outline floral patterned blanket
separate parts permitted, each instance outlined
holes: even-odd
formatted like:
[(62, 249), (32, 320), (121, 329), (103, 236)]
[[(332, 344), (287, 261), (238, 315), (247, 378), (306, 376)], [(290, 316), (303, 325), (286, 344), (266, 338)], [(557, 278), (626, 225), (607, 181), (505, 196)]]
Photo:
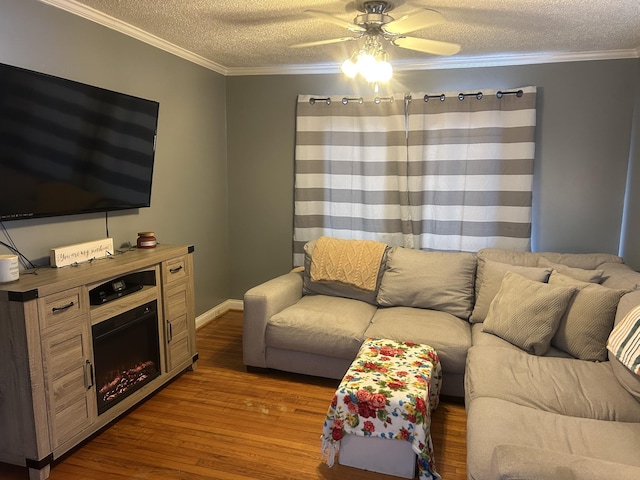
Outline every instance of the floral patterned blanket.
[(340, 447), (340, 440), (347, 434), (395, 440), (409, 441), (417, 455), (420, 480), (438, 480), (442, 478), (435, 472), (433, 446), (430, 433), (431, 413), (438, 405), (442, 374), (438, 356), (434, 349), (425, 345), (381, 339), (368, 338), (363, 344), (358, 355), (345, 375), (335, 394), (325, 419), (322, 437), (322, 455), (328, 465), (332, 466)]

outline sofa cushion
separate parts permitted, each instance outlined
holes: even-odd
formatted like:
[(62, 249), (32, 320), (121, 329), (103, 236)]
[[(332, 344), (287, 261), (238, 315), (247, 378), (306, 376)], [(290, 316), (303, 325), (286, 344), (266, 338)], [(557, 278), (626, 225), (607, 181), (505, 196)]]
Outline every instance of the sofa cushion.
[(374, 316), (371, 324), (365, 332), (366, 337), (381, 338), (386, 338), (398, 341), (409, 341), (428, 345), (434, 348), (438, 354), (444, 373), (464, 374), (465, 369), (466, 352), (471, 347), (471, 340), (470, 323), (448, 313), (434, 310), (426, 310), (409, 307), (390, 307), (378, 309)]
[(483, 324), (483, 331), (494, 334), (521, 348), (527, 352), (537, 355), (543, 355), (549, 350), (550, 342), (558, 327), (560, 320), (576, 290), (575, 287), (551, 285), (528, 279), (513, 272), (506, 272), (500, 288), (491, 304), (486, 318)]
[(602, 283), (601, 284), (610, 288), (631, 290), (640, 290), (640, 273), (634, 270), (626, 264), (618, 263), (605, 263), (599, 267), (604, 270)]
[(571, 267), (558, 263), (553, 262), (544, 257), (540, 257), (538, 260), (538, 266), (551, 268), (564, 275), (566, 275), (574, 279), (591, 283), (600, 283), (600, 282), (605, 271), (600, 269), (592, 270), (583, 269), (581, 268)]
[(537, 266), (538, 260), (542, 257), (546, 258), (552, 262), (562, 264), (571, 267), (586, 269), (600, 269), (602, 264), (607, 263), (622, 263), (622, 258), (615, 255), (603, 253), (569, 253), (547, 252), (525, 252), (496, 248), (485, 248), (478, 251), (477, 255), (479, 259), (491, 260), (514, 265), (531, 266)]
[(635, 374), (617, 359), (611, 352), (609, 355), (609, 361), (614, 375), (620, 384), (636, 401), (640, 403), (640, 376)]
[(514, 265), (478, 258), (478, 272), (476, 282), (476, 300), (470, 320), (472, 322), (484, 322), (491, 303), (501, 287), (502, 281), (506, 272), (514, 272), (527, 278), (541, 282), (546, 282), (551, 272), (552, 268), (532, 267)]
[(607, 361), (606, 341), (612, 329), (619, 300), (627, 291), (611, 289), (597, 284), (580, 281), (554, 270), (549, 279), (549, 285), (575, 286), (577, 290), (563, 316), (556, 332), (551, 341), (552, 345), (564, 351), (581, 360), (598, 361)]
[(364, 339), (364, 334), (377, 308), (367, 303), (344, 298), (319, 295), (303, 296), (297, 303), (272, 316), (268, 321), (266, 332), (266, 343), (268, 347), (274, 347), (287, 350), (299, 351), (342, 358), (354, 359)]
[(481, 397), (491, 397), (498, 398), (524, 406), (558, 414), (609, 421), (630, 422), (640, 422), (640, 404), (626, 392), (612, 373), (612, 366), (607, 362), (589, 362), (565, 358), (533, 356), (519, 350), (474, 345), (468, 352), (465, 380), (466, 400), (471, 403)]
[[(472, 324), (472, 346), (486, 346), (508, 348), (523, 353), (522, 349), (493, 334), (483, 332), (483, 323)], [(567, 353), (552, 346), (543, 356), (547, 357), (574, 358), (574, 357)]]
[(474, 281), (476, 266), (475, 254), (467, 253), (441, 252), (430, 252), (399, 247), (394, 247), (389, 250), (384, 274), (382, 278), (377, 297), (378, 304), (384, 306), (404, 306), (433, 309), (449, 313), (464, 319), (468, 319), (473, 307), (474, 295)]
[[(492, 458), (495, 448), (500, 445), (510, 444), (541, 449), (563, 454), (571, 454), (631, 466), (640, 467), (640, 456), (637, 451), (638, 441), (640, 437), (640, 423), (605, 421), (557, 414), (520, 405), (501, 399), (486, 397), (474, 399), (467, 407), (467, 473), (469, 479), (478, 480), (495, 479), (491, 475)], [(560, 475), (556, 479), (563, 480), (573, 478)], [(604, 478), (618, 478), (614, 475)], [(531, 479), (523, 475), (522, 479)]]
[(561, 453), (539, 448), (534, 448), (508, 444), (506, 445), (498, 445), (493, 452), (491, 478), (501, 480), (558, 480), (597, 479), (636, 480), (640, 479), (640, 467), (633, 466), (566, 453)]
[(384, 267), (386, 260), (387, 252), (383, 254), (376, 282), (376, 289), (373, 291), (362, 290), (354, 286), (338, 282), (316, 282), (312, 281), (310, 276), (313, 251), (317, 240), (308, 241), (304, 246), (304, 252), (303, 291), (304, 295), (323, 295), (347, 298), (363, 301), (372, 304), (376, 304), (377, 289), (380, 284), (380, 280), (384, 272)]

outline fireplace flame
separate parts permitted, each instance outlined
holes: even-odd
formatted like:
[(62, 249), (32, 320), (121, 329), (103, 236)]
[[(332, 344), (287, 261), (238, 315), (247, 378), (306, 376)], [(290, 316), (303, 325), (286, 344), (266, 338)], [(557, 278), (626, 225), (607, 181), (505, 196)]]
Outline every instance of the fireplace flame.
[(144, 361), (128, 369), (120, 371), (114, 373), (112, 379), (105, 382), (98, 392), (101, 397), (103, 402), (108, 402), (113, 400), (125, 393), (134, 386), (144, 381), (156, 372), (156, 367), (154, 361)]

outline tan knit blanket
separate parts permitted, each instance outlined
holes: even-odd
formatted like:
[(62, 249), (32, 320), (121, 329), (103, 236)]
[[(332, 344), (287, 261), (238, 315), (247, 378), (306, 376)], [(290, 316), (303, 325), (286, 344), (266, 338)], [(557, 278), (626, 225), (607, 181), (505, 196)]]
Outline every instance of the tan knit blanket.
[(366, 240), (346, 240), (323, 236), (317, 239), (311, 258), (310, 276), (312, 281), (319, 282), (328, 282), (332, 281), (351, 285), (366, 291), (375, 291), (381, 261), (387, 245), (381, 242)]

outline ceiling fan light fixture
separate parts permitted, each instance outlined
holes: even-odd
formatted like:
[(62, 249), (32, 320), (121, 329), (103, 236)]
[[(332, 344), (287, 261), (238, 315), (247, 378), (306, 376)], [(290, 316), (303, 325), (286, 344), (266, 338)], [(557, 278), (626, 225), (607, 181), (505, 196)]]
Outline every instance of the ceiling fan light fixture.
[(348, 77), (354, 79), (359, 73), (368, 83), (375, 84), (389, 81), (394, 73), (389, 60), (389, 54), (383, 49), (378, 37), (372, 36), (367, 39), (365, 47), (360, 50), (353, 53), (350, 58), (344, 61), (341, 67), (342, 72)]
[(374, 70), (376, 66), (377, 62), (376, 58), (371, 54), (366, 52), (362, 52), (358, 54), (356, 65), (357, 71), (365, 76)]
[(341, 66), (341, 70), (347, 77), (352, 79), (356, 77), (358, 73), (358, 69), (355, 62), (354, 62), (351, 57), (343, 62)]
[(377, 71), (377, 82), (381, 82), (383, 83), (387, 82), (391, 79), (393, 75), (393, 71), (392, 67), (390, 63), (386, 61), (382, 61), (377, 63), (376, 67)]
[(309, 42), (293, 45), (295, 47), (308, 47), (331, 44), (361, 39), (365, 43), (341, 64), (341, 71), (348, 77), (354, 80), (359, 74), (377, 88), (378, 83), (386, 82), (393, 77), (393, 69), (389, 61), (389, 57), (383, 46), (389, 44), (393, 46), (428, 54), (445, 56), (458, 54), (462, 46), (454, 43), (405, 35), (408, 33), (445, 22), (446, 18), (440, 13), (434, 10), (424, 8), (411, 14), (404, 15), (396, 19), (389, 14), (398, 4), (402, 4), (406, 0), (354, 0), (355, 9), (360, 13), (350, 22), (321, 10), (308, 10), (307, 13), (315, 17), (346, 28), (357, 34), (356, 36)]

